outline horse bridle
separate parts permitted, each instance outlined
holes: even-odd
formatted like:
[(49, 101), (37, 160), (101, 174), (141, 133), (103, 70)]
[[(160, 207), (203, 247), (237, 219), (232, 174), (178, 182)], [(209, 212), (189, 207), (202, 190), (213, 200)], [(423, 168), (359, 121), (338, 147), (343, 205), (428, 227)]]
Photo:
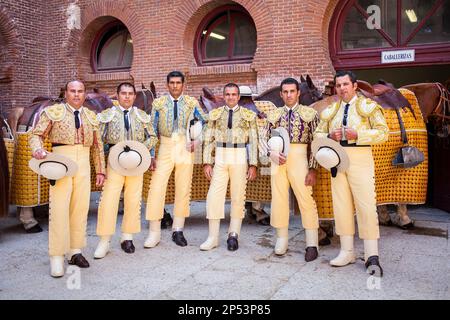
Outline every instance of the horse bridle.
[(155, 100), (155, 97), (152, 91), (146, 88), (144, 88), (140, 91), (143, 93), (144, 107), (144, 111), (147, 110), (148, 104), (148, 100), (147, 96), (145, 92), (146, 91), (150, 92), (152, 99), (153, 100)]

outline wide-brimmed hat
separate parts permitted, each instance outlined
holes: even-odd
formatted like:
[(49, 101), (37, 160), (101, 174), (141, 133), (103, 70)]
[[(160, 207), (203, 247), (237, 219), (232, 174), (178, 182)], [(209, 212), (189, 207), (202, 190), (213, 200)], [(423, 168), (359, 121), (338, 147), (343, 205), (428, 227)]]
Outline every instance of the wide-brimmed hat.
[(126, 176), (137, 176), (146, 172), (150, 166), (151, 162), (151, 157), (148, 148), (140, 142), (131, 140), (124, 140), (114, 145), (110, 150), (108, 160), (112, 169), (121, 175)]
[(193, 113), (192, 112), (188, 120), (186, 128), (186, 136), (187, 142), (190, 142), (198, 139), (201, 138), (202, 132), (202, 121), (196, 118), (195, 118)]
[(349, 165), (349, 158), (345, 150), (339, 143), (332, 139), (328, 138), (317, 138), (312, 141), (311, 148), (314, 157), (319, 164), (326, 169), (331, 171), (332, 177), (336, 176), (337, 172), (344, 172), (348, 169)]
[(275, 151), (282, 153), (286, 156), (287, 156), (289, 151), (290, 141), (289, 134), (285, 128), (281, 127), (274, 129), (271, 130), (271, 137), (268, 141), (267, 143), (270, 150)]
[(48, 153), (44, 159), (38, 159), (32, 158), (29, 162), (29, 167), (36, 173), (50, 180), (51, 185), (54, 185), (56, 180), (58, 180), (67, 176), (71, 177), (75, 175), (78, 169), (77, 163), (67, 157), (60, 154), (52, 153)]
[(247, 96), (251, 97), (255, 97), (258, 95), (253, 93), (250, 87), (245, 85), (243, 86), (239, 86), (239, 90), (241, 98), (242, 97)]

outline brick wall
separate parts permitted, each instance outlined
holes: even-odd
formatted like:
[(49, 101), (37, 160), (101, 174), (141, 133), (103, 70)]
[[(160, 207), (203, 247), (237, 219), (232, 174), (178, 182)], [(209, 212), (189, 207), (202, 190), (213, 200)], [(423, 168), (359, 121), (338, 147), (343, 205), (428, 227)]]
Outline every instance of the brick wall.
[[(4, 55), (0, 52), (0, 102), (8, 107), (22, 106), (38, 95), (58, 95), (61, 86), (69, 79), (78, 77), (84, 79), (90, 87), (98, 87), (112, 93), (119, 81), (134, 80), (137, 85), (155, 82), (158, 93), (165, 92), (165, 75), (174, 68), (187, 73), (187, 93), (199, 97), (202, 86), (209, 86), (219, 95), (224, 84), (231, 81), (251, 86), (254, 91), (261, 92), (277, 84), (287, 76), (298, 77), (308, 72), (321, 89), (332, 76), (333, 69), (328, 52), (328, 25), (334, 8), (339, 0), (317, 1), (284, 1), (281, 6), (278, 0), (238, 0), (234, 2), (225, 0), (129, 0), (69, 0), (30, 1), (24, 0), (3, 0), (0, 4), (0, 34), (15, 34), (15, 40), (9, 40), (9, 50), (17, 50), (17, 58), (12, 57), (14, 72), (8, 85), (12, 91), (12, 97), (3, 94), (9, 90), (1, 79), (1, 66), (11, 62), (2, 62)], [(195, 61), (193, 50), (194, 36), (200, 22), (209, 12), (219, 6), (237, 2), (249, 12), (257, 28), (257, 50), (252, 64), (198, 67)], [(133, 64), (129, 72), (93, 74), (90, 63), (90, 50), (95, 36), (102, 26), (117, 18), (126, 25), (132, 36), (134, 53)], [(76, 3), (81, 9), (81, 29), (67, 27), (67, 11), (71, 3)]]

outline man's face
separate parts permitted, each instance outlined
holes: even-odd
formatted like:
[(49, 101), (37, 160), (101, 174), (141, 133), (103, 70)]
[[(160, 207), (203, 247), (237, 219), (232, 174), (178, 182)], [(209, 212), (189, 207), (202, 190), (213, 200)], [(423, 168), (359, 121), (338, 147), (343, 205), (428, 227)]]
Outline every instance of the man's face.
[(234, 87), (226, 87), (223, 94), (226, 105), (231, 108), (236, 106), (237, 105), (240, 98), (238, 88)]
[(184, 87), (184, 84), (181, 77), (171, 77), (169, 80), (168, 84), (167, 82), (167, 87), (171, 96), (176, 99), (178, 99), (181, 95), (183, 91)]
[(77, 109), (78, 109), (82, 106), (84, 102), (86, 97), (85, 88), (83, 83), (78, 81), (72, 81), (67, 85), (67, 89), (65, 92), (65, 97), (68, 104)]
[(284, 84), (281, 89), (280, 95), (282, 99), (286, 106), (291, 107), (293, 107), (299, 100), (300, 92), (297, 88), (295, 84)]
[(357, 83), (352, 83), (349, 75), (344, 75), (346, 76), (338, 77), (336, 79), (336, 83), (335, 87), (337, 94), (344, 102), (348, 102), (356, 95)]
[(121, 88), (118, 95), (118, 99), (119, 103), (123, 108), (128, 109), (133, 106), (134, 102), (136, 98), (136, 94), (134, 92), (133, 88), (129, 86), (121, 86)]

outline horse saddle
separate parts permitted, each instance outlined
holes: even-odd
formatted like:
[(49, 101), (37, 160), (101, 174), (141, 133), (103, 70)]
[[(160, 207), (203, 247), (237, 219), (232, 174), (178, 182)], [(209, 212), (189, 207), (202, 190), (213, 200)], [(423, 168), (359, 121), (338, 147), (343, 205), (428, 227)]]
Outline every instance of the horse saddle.
[(373, 100), (379, 104), (384, 109), (392, 109), (396, 110), (400, 108), (408, 108), (415, 117), (414, 112), (408, 100), (403, 96), (399, 90), (395, 88), (392, 84), (386, 82), (380, 79), (378, 83), (373, 85), (373, 86), (368, 83), (364, 81), (359, 80), (357, 81), (359, 90), (364, 96)]

